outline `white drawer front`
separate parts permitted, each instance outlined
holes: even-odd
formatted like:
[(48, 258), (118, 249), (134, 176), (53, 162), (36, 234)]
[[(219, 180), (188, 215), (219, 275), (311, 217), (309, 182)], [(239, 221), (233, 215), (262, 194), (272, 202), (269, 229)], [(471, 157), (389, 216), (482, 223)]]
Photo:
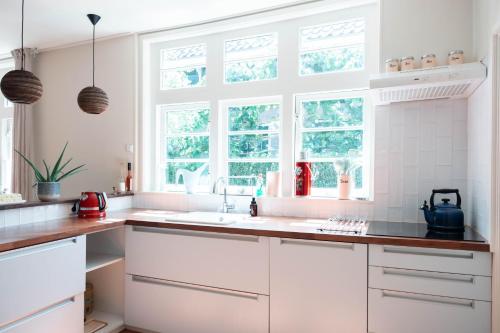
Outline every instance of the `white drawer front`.
[(53, 333), (57, 332), (72, 333), (83, 333), (84, 329), (83, 324), (83, 311), (83, 295), (80, 294), (47, 307), (39, 311), (0, 328), (0, 333)]
[(268, 333), (269, 296), (260, 295), (186, 284), (157, 279), (139, 277), (127, 275), (126, 280), (125, 321), (127, 326), (158, 332), (193, 333), (197, 332), (210, 333)]
[(85, 288), (85, 236), (81, 236), (0, 253), (0, 326), (26, 316), (46, 307), (83, 292)]
[(369, 266), (369, 287), (374, 288), (409, 292), (470, 299), (476, 300), (491, 301), (491, 277), (445, 273), (424, 271), (399, 269), (382, 267)]
[(340, 332), (351, 333), (366, 333), (367, 295), (367, 245), (346, 243), (271, 238), (271, 304), (270, 333), (303, 333), (307, 332), (322, 333)]
[(377, 245), (369, 245), (369, 265), (378, 266), (420, 270), (476, 275), (491, 276), (491, 254), (487, 252), (481, 252), (424, 248)]
[(265, 237), (213, 233), (160, 228), (129, 227), (126, 231), (126, 273), (131, 274), (228, 289), (265, 294), (269, 294), (269, 239)]
[(491, 302), (474, 301), (463, 299), (432, 296), (375, 289), (369, 289), (369, 296), (368, 333), (420, 333), (424, 332), (433, 333), (441, 332), (446, 333), (491, 333)]

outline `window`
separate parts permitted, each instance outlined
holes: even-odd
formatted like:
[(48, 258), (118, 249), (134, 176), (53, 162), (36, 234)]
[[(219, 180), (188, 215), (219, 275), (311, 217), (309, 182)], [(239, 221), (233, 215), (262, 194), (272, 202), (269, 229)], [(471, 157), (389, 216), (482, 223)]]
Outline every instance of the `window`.
[(300, 63), (299, 70), (301, 75), (306, 75), (333, 72), (363, 69), (364, 66), (365, 20), (360, 18), (347, 21), (318, 25), (300, 29), (300, 53), (299, 58)]
[(239, 82), (274, 79), (277, 78), (277, 64), (278, 60), (277, 41), (277, 34), (266, 34), (263, 35), (231, 40), (225, 42), (225, 63), (224, 67), (225, 77), (225, 83), (235, 83)]
[(206, 44), (199, 44), (181, 47), (160, 50), (160, 63), (160, 85), (161, 90), (206, 86)]
[(262, 98), (251, 100), (223, 102), (225, 125), (222, 132), (225, 137), (224, 164), (225, 173), (229, 180), (230, 191), (239, 194), (251, 194), (258, 176), (262, 175), (264, 183), (267, 171), (278, 171), (280, 163), (280, 139), (281, 105), (280, 98)]
[(314, 196), (337, 196), (337, 172), (333, 165), (347, 158), (360, 165), (353, 171), (357, 189), (351, 193), (353, 197), (369, 197), (372, 183), (370, 112), (366, 89), (371, 74), (377, 72), (379, 64), (378, 3), (372, 2), (341, 9), (317, 3), (291, 7), (263, 13), (139, 36), (141, 71), (139, 127), (139, 191), (188, 191), (190, 176), (195, 170), (199, 170), (198, 192), (209, 192), (219, 177), (226, 177), (229, 194), (253, 195), (259, 174), (265, 184), (268, 171), (278, 171), (282, 197), (293, 197), (295, 192), (294, 172), (295, 160), (301, 150), (307, 150), (314, 163)]
[(208, 191), (208, 183), (209, 143), (210, 121), (210, 109), (208, 103), (195, 103), (193, 104), (161, 105), (157, 107), (158, 111), (158, 123), (160, 124), (159, 153), (159, 172), (163, 177), (162, 186), (164, 190), (179, 191), (184, 191), (182, 184), (186, 184), (192, 177), (197, 177), (200, 185), (195, 191)]
[(1, 121), (1, 136), (0, 134), (1, 142), (0, 150), (1, 154), (1, 163), (0, 167), (1, 175), (0, 173), (1, 178), (0, 191), (5, 191), (10, 194), (11, 190), (12, 167), (13, 141), (13, 118), (3, 118)]
[(6, 98), (4, 96), (4, 108), (12, 108), (14, 106), (13, 103)]
[(367, 133), (369, 118), (368, 108), (369, 104), (364, 93), (343, 94), (339, 93), (328, 93), (324, 94), (297, 97), (297, 111), (296, 128), (297, 156), (300, 151), (307, 151), (312, 165), (313, 182), (312, 187), (312, 195), (321, 196), (337, 196), (337, 185), (339, 168), (347, 168), (353, 180), (356, 196), (361, 197), (368, 197), (367, 180), (367, 171), (369, 167)]

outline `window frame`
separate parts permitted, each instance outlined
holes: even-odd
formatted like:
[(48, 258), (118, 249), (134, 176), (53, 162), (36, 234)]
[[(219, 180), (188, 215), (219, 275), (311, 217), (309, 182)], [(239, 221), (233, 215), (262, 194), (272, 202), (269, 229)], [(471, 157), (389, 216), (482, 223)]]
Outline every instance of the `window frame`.
[[(227, 189), (229, 194), (253, 195), (253, 189), (246, 186), (241, 186), (229, 185), (229, 163), (234, 162), (243, 162), (254, 163), (263, 162), (278, 163), (278, 169), (281, 173), (282, 168), (283, 158), (283, 100), (282, 96), (267, 96), (263, 97), (259, 97), (225, 100), (219, 101), (219, 111), (220, 119), (218, 132), (220, 140), (220, 145), (218, 161), (218, 173), (228, 181)], [(279, 105), (279, 119), (280, 127), (278, 131), (270, 131), (262, 130), (263, 134), (278, 134), (279, 144), (279, 152), (276, 158), (246, 158), (239, 159), (229, 158), (229, 134), (230, 136), (228, 117), (230, 107), (237, 107), (259, 105), (269, 105), (274, 104)], [(260, 132), (257, 130), (241, 131), (241, 136), (248, 132)]]
[[(335, 100), (340, 99), (359, 98), (363, 98), (364, 102), (363, 111), (363, 125), (359, 126), (349, 126), (344, 129), (331, 127), (322, 131), (333, 132), (347, 130), (356, 130), (360, 129), (363, 131), (362, 152), (362, 162), (363, 170), (362, 174), (363, 180), (363, 187), (360, 189), (353, 188), (351, 193), (353, 197), (367, 199), (371, 197), (373, 179), (372, 174), (373, 154), (372, 154), (374, 142), (373, 129), (373, 107), (370, 102), (371, 98), (369, 90), (365, 89), (360, 90), (342, 91), (336, 91), (295, 95), (295, 101), (294, 124), (294, 139), (295, 143), (294, 148), (294, 163), (297, 161), (302, 149), (302, 136), (303, 132), (313, 132), (315, 131), (301, 131), (303, 118), (302, 115), (302, 103), (310, 101)], [(311, 197), (323, 197), (334, 198), (338, 197), (338, 188), (325, 189), (317, 188), (313, 188), (311, 192)], [(331, 157), (317, 157), (307, 159), (312, 162), (333, 162), (339, 158)]]
[[(165, 104), (157, 105), (156, 118), (156, 158), (155, 179), (159, 180), (159, 187), (161, 192), (184, 192), (184, 184), (168, 184), (166, 177), (166, 168), (169, 162), (172, 163), (207, 163), (210, 171), (211, 150), (210, 143), (209, 145), (208, 157), (205, 159), (192, 159), (188, 158), (178, 159), (168, 159), (167, 142), (168, 137), (186, 137), (207, 136), (210, 142), (210, 135), (212, 131), (211, 121), (209, 121), (208, 132), (202, 132), (194, 134), (168, 134), (166, 126), (167, 122), (166, 116), (168, 112), (181, 112), (186, 110), (181, 110), (182, 107), (188, 106), (189, 110), (193, 110), (205, 108), (209, 109), (209, 120), (211, 117), (212, 109), (209, 102), (195, 102), (191, 103), (185, 103)], [(199, 191), (202, 192), (208, 192), (210, 185), (205, 191)]]
[[(342, 73), (357, 72), (361, 72), (366, 70), (366, 63), (367, 59), (366, 54), (367, 54), (366, 50), (367, 46), (366, 29), (367, 23), (366, 17), (362, 16), (341, 20), (333, 20), (329, 22), (324, 22), (316, 24), (304, 26), (300, 27), (298, 33), (298, 47), (297, 62), (298, 66), (297, 68), (298, 72), (297, 73), (299, 77), (313, 77), (317, 76), (337, 74)], [(318, 51), (334, 49), (338, 49), (347, 46), (353, 46), (360, 45), (363, 47), (363, 51), (364, 57), (363, 66), (359, 68), (339, 70), (340, 71), (328, 71), (316, 73), (302, 74), (301, 71), (301, 55), (308, 52), (307, 50), (303, 51), (302, 48), (302, 40), (301, 35), (303, 30), (313, 27), (320, 26), (326, 26), (334, 24), (340, 24), (356, 20), (358, 19), (362, 19), (365, 27), (364, 34), (363, 42), (360, 44), (348, 44), (341, 46), (332, 47), (313, 50)]]
[[(208, 70), (207, 59), (208, 47), (207, 43), (201, 42), (197, 43), (192, 43), (174, 46), (166, 48), (160, 48), (159, 50), (160, 54), (159, 59), (160, 62), (159, 67), (159, 81), (160, 85), (159, 90), (164, 92), (187, 89), (204, 88), (208, 85)], [(178, 67), (167, 69), (162, 68), (161, 64), (162, 56), (161, 54), (163, 50), (173, 50), (186, 48), (191, 47), (197, 46), (199, 45), (203, 45), (205, 49), (205, 60), (204, 64), (205, 70), (205, 84), (201, 85), (190, 86), (182, 87), (170, 88), (162, 89), (161, 83), (162, 81), (161, 76), (162, 78), (162, 72), (181, 69), (189, 67)]]
[[(279, 33), (275, 31), (271, 32), (268, 32), (249, 35), (243, 35), (239, 37), (235, 36), (235, 37), (228, 38), (223, 40), (222, 51), (222, 84), (225, 86), (229, 86), (241, 84), (254, 83), (265, 81), (271, 81), (279, 79)], [(229, 63), (236, 62), (235, 60), (231, 61), (226, 59), (226, 43), (230, 41), (238, 40), (243, 39), (248, 39), (267, 35), (272, 35), (276, 42), (276, 77), (267, 79), (250, 80), (246, 81), (232, 82), (227, 82), (226, 71), (226, 64)], [(271, 59), (271, 57), (262, 57), (258, 58), (250, 58), (244, 60), (256, 60)]]
[[(138, 180), (138, 191), (155, 192), (159, 191), (158, 184), (155, 174), (157, 149), (155, 115), (156, 105), (164, 104), (193, 103), (201, 101), (208, 101), (211, 107), (210, 124), (210, 186), (219, 177), (227, 174), (227, 168), (222, 170), (222, 138), (220, 132), (222, 115), (220, 114), (221, 106), (225, 101), (234, 100), (256, 99), (265, 96), (282, 96), (281, 113), (280, 153), (281, 191), (283, 197), (294, 197), (295, 132), (294, 128), (295, 96), (330, 91), (337, 91), (365, 89), (368, 85), (370, 74), (377, 71), (379, 64), (379, 43), (378, 14), (379, 4), (372, 2), (330, 7), (318, 4), (294, 9), (284, 15), (280, 10), (262, 15), (254, 15), (191, 27), (139, 35), (139, 77), (138, 150), (136, 148)], [(353, 19), (359, 17), (365, 18), (365, 69), (346, 72), (328, 72), (315, 75), (299, 76), (299, 28)], [(253, 36), (265, 35), (271, 32), (277, 33), (278, 59), (277, 78), (270, 80), (247, 81), (225, 84), (224, 55), (224, 41)], [(159, 82), (156, 70), (160, 63), (158, 50), (165, 48), (174, 48), (202, 43), (207, 43), (207, 67), (206, 86), (192, 90), (185, 88), (159, 91)]]

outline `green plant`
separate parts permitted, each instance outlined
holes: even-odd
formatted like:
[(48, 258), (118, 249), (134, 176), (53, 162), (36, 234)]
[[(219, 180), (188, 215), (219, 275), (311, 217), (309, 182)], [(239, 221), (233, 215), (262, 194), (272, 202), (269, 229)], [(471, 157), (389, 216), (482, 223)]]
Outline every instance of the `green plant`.
[(83, 168), (85, 164), (80, 165), (66, 172), (63, 171), (66, 166), (72, 161), (72, 158), (63, 163), (62, 162), (63, 157), (67, 147), (69, 143), (66, 143), (54, 166), (52, 171), (44, 159), (43, 162), (45, 169), (46, 175), (44, 176), (40, 170), (25, 156), (17, 150), (15, 150), (26, 162), (33, 169), (36, 180), (37, 183), (52, 182), (60, 182), (61, 180), (84, 170)]

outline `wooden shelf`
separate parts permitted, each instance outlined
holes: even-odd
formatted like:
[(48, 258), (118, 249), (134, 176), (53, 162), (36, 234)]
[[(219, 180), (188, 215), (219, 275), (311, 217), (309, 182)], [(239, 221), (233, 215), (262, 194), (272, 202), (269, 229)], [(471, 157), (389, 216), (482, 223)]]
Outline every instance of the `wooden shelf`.
[(107, 326), (104, 327), (95, 333), (114, 333), (121, 332), (124, 328), (124, 319), (122, 316), (115, 314), (99, 311), (94, 311), (88, 316), (88, 320), (93, 319), (102, 321), (107, 323)]
[(86, 266), (86, 272), (90, 272), (92, 271), (124, 260), (124, 257), (122, 256), (110, 254), (97, 253), (93, 253), (89, 252), (91, 253), (87, 253)]

